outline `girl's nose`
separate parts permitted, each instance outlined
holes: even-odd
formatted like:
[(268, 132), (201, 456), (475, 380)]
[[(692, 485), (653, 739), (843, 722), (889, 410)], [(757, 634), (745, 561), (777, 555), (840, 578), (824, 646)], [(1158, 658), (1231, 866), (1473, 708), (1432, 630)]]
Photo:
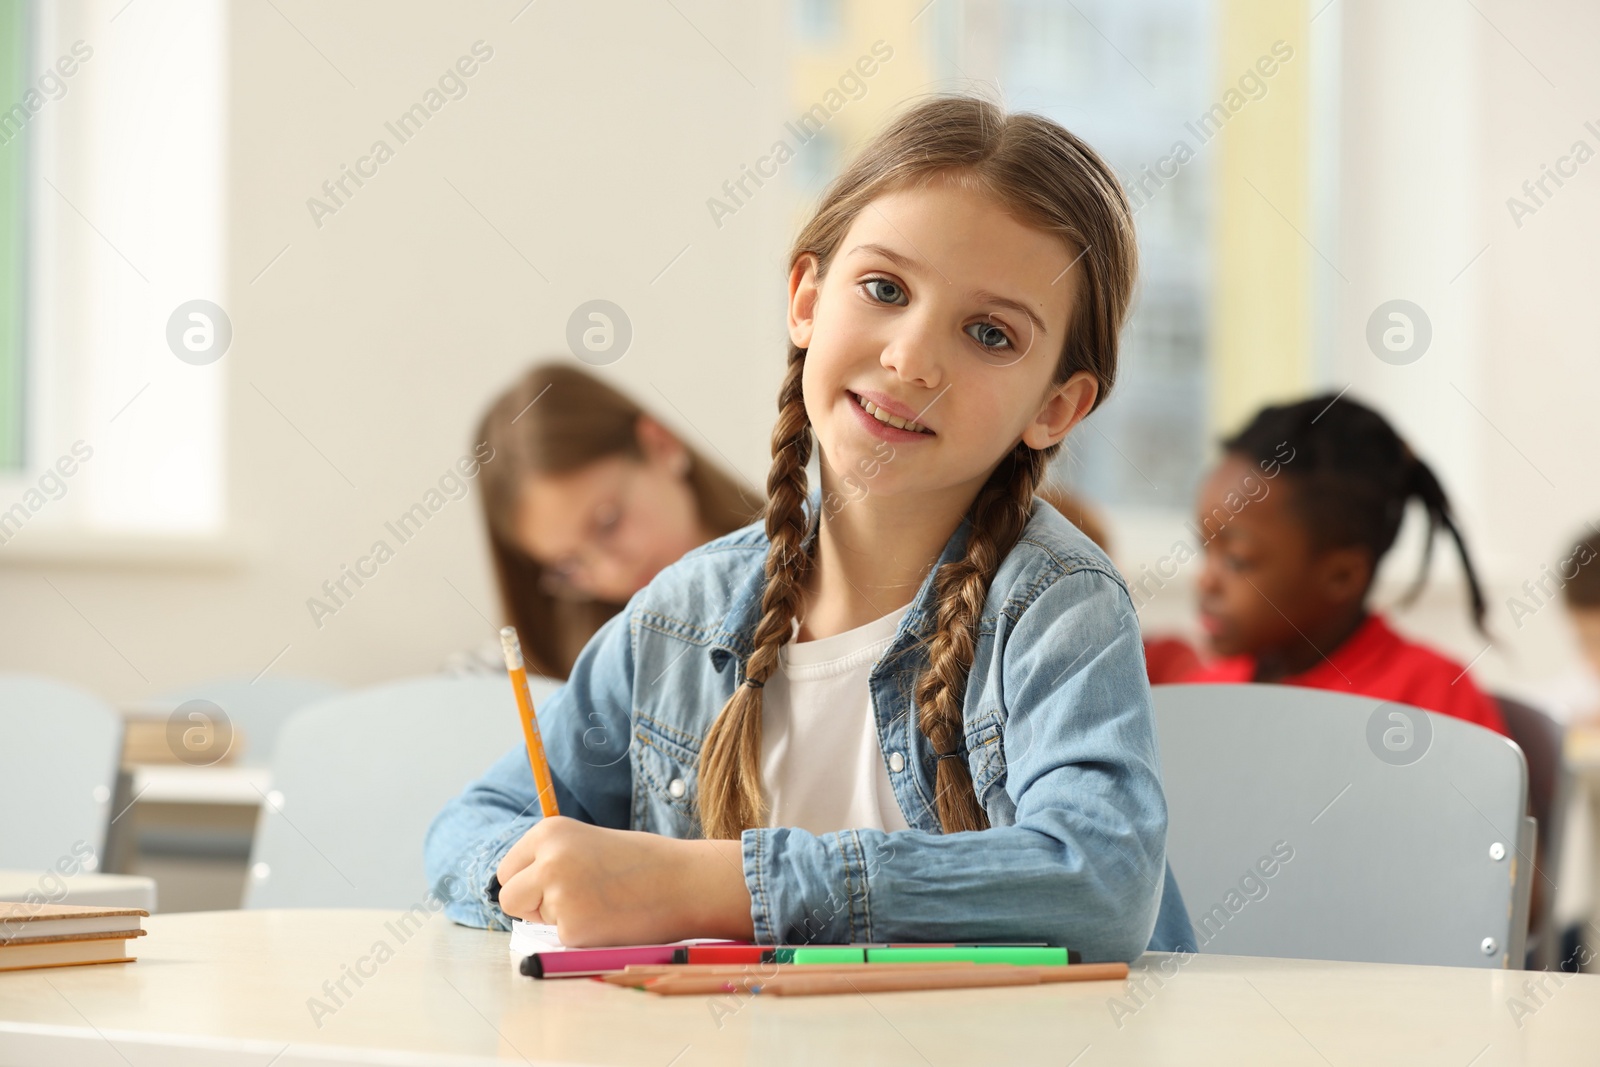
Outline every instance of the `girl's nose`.
[(894, 372), (905, 382), (932, 389), (938, 388), (942, 378), (942, 362), (941, 339), (933, 326), (923, 315), (905, 315), (897, 321), (880, 357), (881, 365)]

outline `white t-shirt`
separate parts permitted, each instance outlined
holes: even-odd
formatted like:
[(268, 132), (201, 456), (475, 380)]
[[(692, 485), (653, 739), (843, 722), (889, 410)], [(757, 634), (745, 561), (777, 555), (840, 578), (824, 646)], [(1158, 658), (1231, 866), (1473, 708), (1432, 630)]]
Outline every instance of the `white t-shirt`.
[(845, 829), (875, 828), (889, 831), (909, 829), (890, 784), (869, 692), (869, 673), (891, 642), (910, 603), (901, 609), (858, 628), (818, 640), (797, 643), (792, 639), (780, 649), (779, 665), (763, 687), (761, 771), (769, 806), (768, 826), (798, 827), (819, 834)]

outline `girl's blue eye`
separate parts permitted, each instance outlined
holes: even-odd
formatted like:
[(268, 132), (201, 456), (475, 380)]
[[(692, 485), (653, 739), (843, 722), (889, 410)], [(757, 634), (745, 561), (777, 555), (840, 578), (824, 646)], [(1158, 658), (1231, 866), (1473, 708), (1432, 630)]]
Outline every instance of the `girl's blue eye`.
[(896, 283), (887, 279), (879, 278), (870, 278), (863, 283), (872, 297), (882, 303), (894, 305), (902, 305), (906, 303), (906, 295), (902, 287)]
[(992, 323), (982, 322), (972, 324), (965, 328), (966, 332), (978, 343), (986, 348), (999, 349), (1010, 347), (1010, 340), (1004, 329)]

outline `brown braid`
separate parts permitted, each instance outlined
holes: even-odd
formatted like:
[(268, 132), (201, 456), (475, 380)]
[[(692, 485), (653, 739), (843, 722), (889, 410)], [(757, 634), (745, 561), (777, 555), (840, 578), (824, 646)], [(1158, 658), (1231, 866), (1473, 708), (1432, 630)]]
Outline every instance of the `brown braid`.
[(808, 493), (807, 467), (812, 449), (812, 428), (803, 402), (802, 379), (805, 351), (791, 346), (788, 370), (780, 391), (778, 421), (772, 437), (773, 464), (768, 476), (765, 527), (769, 541), (761, 617), (752, 639), (755, 647), (744, 668), (751, 684), (738, 686), (707, 734), (698, 769), (703, 834), (710, 838), (737, 838), (743, 829), (762, 825), (766, 813), (760, 778), (761, 727), (763, 703), (762, 687), (777, 666), (780, 647), (789, 640), (806, 579), (815, 560), (805, 549), (809, 523), (804, 508)]
[[(1059, 445), (1043, 452), (1021, 443), (999, 464), (977, 496), (969, 512), (972, 528), (963, 559), (945, 564), (936, 577), (937, 624), (929, 649), (929, 666), (915, 685), (915, 702), (919, 710), (919, 727), (940, 756), (957, 753), (963, 737), (963, 703), (968, 675), (975, 652), (982, 609), (995, 571), (1016, 543), (1030, 518), (1033, 496), (1043, 476), (1050, 455)], [(988, 819), (977, 798), (965, 758), (941, 758), (936, 761), (935, 802), (941, 826), (945, 833), (988, 828)]]
[[(1108, 395), (1115, 378), (1120, 331), (1130, 304), (1138, 260), (1131, 210), (1116, 176), (1088, 145), (1047, 118), (1007, 113), (991, 102), (968, 96), (943, 96), (920, 102), (887, 125), (832, 183), (790, 253), (791, 268), (810, 255), (820, 282), (854, 219), (877, 197), (941, 173), (957, 175), (1028, 222), (1060, 237), (1074, 258), (1064, 283), (1073, 287), (1072, 311), (1051, 382), (1058, 387), (1079, 371), (1091, 373), (1098, 384), (1095, 407)], [(806, 351), (791, 346), (772, 443), (773, 464), (768, 477), (766, 587), (745, 676), (709, 730), (699, 760), (700, 817), (706, 837), (737, 838), (743, 830), (765, 824), (760, 774), (762, 687), (774, 671), (815, 565), (813, 533), (822, 513), (807, 515), (807, 464), (814, 441), (801, 386)], [(992, 578), (1029, 520), (1034, 493), (1061, 443), (1038, 451), (1020, 441), (998, 463), (966, 512), (971, 525), (964, 558), (945, 565), (935, 577), (937, 630), (928, 643), (929, 665), (915, 685), (919, 727), (937, 754), (936, 806), (945, 833), (988, 826), (961, 749), (964, 700), (983, 606)]]

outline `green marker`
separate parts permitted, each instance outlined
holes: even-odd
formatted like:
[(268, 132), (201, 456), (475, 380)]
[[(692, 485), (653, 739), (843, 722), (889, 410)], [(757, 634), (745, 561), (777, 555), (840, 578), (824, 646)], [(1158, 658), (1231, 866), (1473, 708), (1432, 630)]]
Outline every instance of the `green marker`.
[(1067, 965), (1069, 961), (1068, 949), (1061, 947), (1029, 946), (952, 946), (851, 948), (816, 946), (776, 950), (774, 962), (800, 964), (948, 962), (998, 963), (1026, 966)]
[(906, 947), (874, 948), (865, 950), (868, 963), (963, 962), (1005, 964), (1024, 966), (1066, 966), (1069, 962), (1068, 950), (1062, 947), (984, 946), (961, 947)]
[(810, 947), (782, 948), (777, 949), (774, 954), (774, 962), (800, 964), (834, 964), (865, 963), (867, 949), (839, 946), (814, 946)]

